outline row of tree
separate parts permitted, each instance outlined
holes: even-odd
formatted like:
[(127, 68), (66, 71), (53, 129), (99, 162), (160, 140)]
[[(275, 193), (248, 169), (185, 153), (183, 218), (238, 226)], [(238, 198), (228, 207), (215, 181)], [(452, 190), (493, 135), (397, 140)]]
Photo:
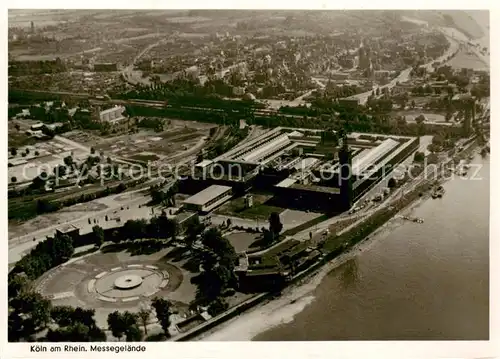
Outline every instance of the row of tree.
[[(17, 274), (9, 279), (9, 304), (8, 327), (8, 338), (10, 342), (25, 341), (74, 342), (106, 342), (106, 333), (97, 326), (94, 316), (96, 311), (92, 309), (75, 308), (70, 306), (52, 306), (51, 302), (38, 293), (31, 289), (31, 282), (24, 274)], [(124, 335), (127, 341), (141, 341), (144, 336), (138, 326), (142, 325), (145, 335), (149, 335), (147, 327), (151, 320), (151, 310), (144, 308), (137, 313), (123, 312), (116, 311), (109, 314), (107, 319), (108, 327), (112, 335), (120, 340)], [(169, 329), (171, 322), (170, 317), (172, 313), (172, 303), (162, 298), (154, 298), (151, 303), (165, 336), (169, 337)], [(45, 336), (41, 336), (41, 330), (50, 327)]]
[(72, 238), (67, 235), (56, 235), (53, 237), (49, 237), (45, 240), (41, 242), (19, 261), (16, 264), (12, 272), (10, 273), (25, 273), (29, 279), (35, 279), (50, 269), (59, 265), (67, 261), (73, 254), (74, 250)]

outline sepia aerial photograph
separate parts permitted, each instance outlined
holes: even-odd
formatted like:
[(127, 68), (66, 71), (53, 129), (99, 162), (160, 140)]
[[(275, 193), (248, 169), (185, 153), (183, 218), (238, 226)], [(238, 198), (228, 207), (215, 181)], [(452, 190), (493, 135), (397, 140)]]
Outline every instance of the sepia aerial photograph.
[(85, 351), (82, 342), (104, 342), (110, 352), (121, 342), (131, 342), (124, 351), (141, 351), (140, 342), (185, 341), (357, 341), (490, 340), (490, 11), (484, 10), (122, 10), (9, 9), (8, 14), (8, 183), (8, 342), (30, 342), (32, 351), (47, 351), (42, 343), (69, 342), (68, 351)]

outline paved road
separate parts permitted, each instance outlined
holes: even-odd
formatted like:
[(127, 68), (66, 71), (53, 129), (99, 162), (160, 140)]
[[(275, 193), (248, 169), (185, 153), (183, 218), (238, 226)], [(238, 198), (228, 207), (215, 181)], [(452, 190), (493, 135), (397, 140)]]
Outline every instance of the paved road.
[(160, 44), (167, 39), (162, 39), (149, 45), (140, 52), (134, 59), (131, 64), (122, 70), (122, 73), (126, 80), (134, 84), (142, 83), (141, 84), (149, 85), (150, 83), (149, 77), (145, 78), (142, 77), (142, 71), (134, 71), (134, 65), (146, 54), (152, 49)]

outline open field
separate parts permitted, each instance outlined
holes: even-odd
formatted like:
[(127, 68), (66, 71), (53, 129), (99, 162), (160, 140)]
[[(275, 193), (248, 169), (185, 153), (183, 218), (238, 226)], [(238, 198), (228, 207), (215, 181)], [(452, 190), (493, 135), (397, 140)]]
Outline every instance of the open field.
[[(77, 204), (60, 210), (56, 212), (44, 214), (20, 224), (9, 223), (9, 238), (13, 239), (17, 237), (27, 235), (43, 228), (48, 228), (70, 222), (77, 221), (74, 224), (81, 228), (82, 233), (90, 231), (95, 219), (104, 229), (109, 224), (116, 222), (116, 219), (124, 220), (140, 218), (148, 218), (152, 209), (143, 205), (150, 201), (150, 197), (147, 192), (136, 191), (132, 191), (109, 196), (84, 203)], [(109, 221), (104, 220), (107, 214)], [(87, 223), (89, 218), (91, 219), (91, 224)], [(53, 234), (55, 229), (49, 231)]]
[(81, 160), (87, 157), (88, 153), (80, 148), (74, 147), (60, 141), (53, 139), (53, 140), (42, 142), (36, 142), (30, 145), (17, 148), (17, 154), (14, 156), (9, 152), (9, 164), (11, 161), (14, 165), (18, 161), (25, 162), (8, 168), (8, 172), (9, 178), (16, 177), (18, 183), (29, 181), (36, 177), (43, 172), (51, 173), (55, 167), (64, 163), (64, 158), (68, 156), (72, 156), (74, 160)]
[[(37, 142), (36, 139), (26, 134), (25, 132), (30, 126), (24, 126), (18, 121), (8, 121), (8, 147), (10, 148), (14, 147), (17, 148), (21, 147), (35, 144)], [(15, 128), (16, 124), (20, 124), (20, 129), (19, 131)]]
[(209, 130), (215, 125), (191, 122), (171, 120), (165, 131), (157, 133), (151, 130), (140, 130), (140, 133), (122, 135), (104, 138), (79, 131), (74, 131), (64, 136), (80, 143), (84, 143), (95, 148), (98, 153), (102, 151), (110, 155), (116, 156), (126, 159), (130, 159), (144, 162), (161, 160), (178, 154), (186, 150), (191, 149), (206, 141), (209, 136)]
[[(426, 121), (436, 123), (446, 123), (445, 114), (427, 112), (415, 111), (399, 111), (394, 114), (396, 116), (404, 116), (407, 122), (415, 122), (415, 120), (418, 116), (423, 115), (425, 116), (426, 120)], [(449, 121), (453, 123), (453, 118)]]

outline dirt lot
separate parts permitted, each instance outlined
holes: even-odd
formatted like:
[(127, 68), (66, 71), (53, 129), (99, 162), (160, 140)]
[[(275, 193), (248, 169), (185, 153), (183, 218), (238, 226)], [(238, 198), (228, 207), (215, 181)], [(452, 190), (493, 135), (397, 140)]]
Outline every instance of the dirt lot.
[(165, 131), (159, 133), (154, 131), (141, 129), (139, 133), (129, 135), (129, 134), (105, 138), (78, 131), (74, 131), (64, 136), (70, 139), (93, 147), (98, 151), (103, 151), (107, 153), (127, 159), (133, 159), (141, 161), (154, 161), (168, 158), (188, 149), (192, 148), (201, 141), (208, 139), (210, 128), (214, 127), (214, 125), (203, 123), (171, 120)]
[[(63, 163), (64, 157), (71, 156), (76, 160), (81, 160), (86, 157), (88, 153), (79, 148), (67, 144), (55, 139), (48, 141), (37, 141), (30, 137), (22, 137), (24, 133), (22, 129), (18, 133), (15, 129), (12, 133), (9, 129), (9, 146), (17, 148), (17, 155), (12, 155), (9, 151), (8, 158), (10, 163), (15, 164), (12, 166), (9, 165), (8, 172), (9, 178), (15, 177), (18, 184), (26, 181), (30, 181), (44, 171), (48, 173), (52, 173), (53, 168)], [(18, 146), (12, 145), (10, 144), (14, 143)], [(18, 163), (15, 161), (23, 161)]]

